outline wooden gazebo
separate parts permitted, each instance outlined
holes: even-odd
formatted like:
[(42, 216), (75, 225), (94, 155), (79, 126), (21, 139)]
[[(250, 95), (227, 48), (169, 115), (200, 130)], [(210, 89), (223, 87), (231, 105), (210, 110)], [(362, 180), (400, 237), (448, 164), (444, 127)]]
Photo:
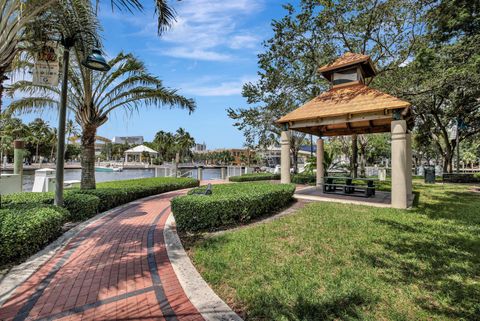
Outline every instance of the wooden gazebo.
[(408, 200), (412, 193), (411, 172), (412, 165), (411, 154), (411, 135), (408, 131), (407, 123), (411, 124), (411, 112), (410, 103), (369, 87), (365, 83), (365, 79), (376, 76), (376, 70), (369, 56), (351, 53), (347, 53), (333, 62), (320, 68), (319, 72), (331, 83), (331, 88), (297, 109), (280, 118), (277, 123), (283, 126), (281, 138), (282, 151), (281, 158), (281, 179), (283, 183), (290, 183), (290, 129), (319, 136), (317, 143), (317, 185), (322, 185), (324, 173), (323, 164), (323, 137), (332, 136), (392, 132), (392, 207), (401, 208), (408, 208)]

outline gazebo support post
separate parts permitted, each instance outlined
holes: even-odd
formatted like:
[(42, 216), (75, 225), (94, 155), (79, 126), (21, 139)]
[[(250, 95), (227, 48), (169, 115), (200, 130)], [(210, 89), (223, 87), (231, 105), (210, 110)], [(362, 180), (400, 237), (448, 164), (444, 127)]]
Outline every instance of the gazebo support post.
[(406, 158), (407, 178), (407, 183), (406, 181), (407, 187), (407, 202), (409, 197), (410, 198), (413, 192), (412, 179), (412, 165), (413, 167), (412, 158), (412, 135), (409, 131), (407, 134), (406, 132)]
[(406, 136), (407, 126), (405, 120), (395, 120), (391, 122), (391, 159), (392, 185), (391, 204), (393, 208), (397, 208), (404, 209), (408, 207), (407, 182), (408, 178), (407, 171), (407, 141)]
[(323, 186), (325, 173), (324, 166), (324, 141), (321, 137), (317, 139), (316, 158), (317, 158), (316, 163), (317, 172), (316, 173), (316, 185), (319, 186)]
[(291, 182), (290, 171), (290, 132), (289, 130), (285, 130), (281, 132), (281, 142), (280, 140), (281, 148), (281, 183), (286, 184), (290, 183)]

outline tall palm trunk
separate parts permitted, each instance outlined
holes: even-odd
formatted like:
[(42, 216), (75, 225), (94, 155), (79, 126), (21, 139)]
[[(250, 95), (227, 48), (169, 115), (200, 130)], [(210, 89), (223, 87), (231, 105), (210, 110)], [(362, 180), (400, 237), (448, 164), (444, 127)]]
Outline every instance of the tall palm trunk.
[(95, 139), (97, 127), (93, 126), (87, 126), (83, 128), (83, 132), (81, 140), (82, 149), (81, 156), (81, 165), (82, 169), (81, 176), (81, 189), (96, 189), (95, 174)]

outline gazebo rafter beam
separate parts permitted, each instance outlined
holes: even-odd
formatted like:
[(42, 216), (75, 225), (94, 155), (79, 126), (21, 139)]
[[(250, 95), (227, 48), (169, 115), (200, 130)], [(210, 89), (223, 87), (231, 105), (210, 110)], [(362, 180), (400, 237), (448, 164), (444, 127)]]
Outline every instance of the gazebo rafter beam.
[(304, 127), (315, 127), (319, 126), (332, 125), (346, 123), (350, 123), (362, 121), (387, 120), (392, 120), (392, 115), (390, 110), (386, 115), (384, 111), (375, 112), (358, 114), (351, 114), (341, 115), (333, 117), (327, 118), (321, 118), (313, 120), (305, 120), (293, 121), (289, 123), (289, 128), (295, 130)]

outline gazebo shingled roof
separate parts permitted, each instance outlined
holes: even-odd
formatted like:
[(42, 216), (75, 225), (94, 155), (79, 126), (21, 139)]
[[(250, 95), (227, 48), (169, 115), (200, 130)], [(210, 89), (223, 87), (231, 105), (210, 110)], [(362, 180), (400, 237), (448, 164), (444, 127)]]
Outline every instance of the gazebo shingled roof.
[[(307, 103), (277, 120), (278, 124), (286, 125), (293, 130), (323, 136), (349, 135), (353, 134), (389, 132), (391, 122), (396, 112), (400, 112), (405, 119), (410, 115), (410, 103), (367, 86), (357, 81), (333, 86), (331, 89), (321, 94)], [(371, 77), (376, 73), (369, 56), (348, 53), (335, 61), (318, 69), (329, 80), (334, 71), (342, 70), (347, 66), (359, 66), (366, 77)], [(372, 74), (368, 76), (371, 69)]]
[(361, 65), (366, 77), (371, 77), (376, 74), (376, 70), (370, 58), (370, 56), (366, 55), (347, 52), (339, 58), (334, 61), (319, 68), (318, 70), (326, 79), (331, 80), (331, 75), (334, 70), (339, 70), (344, 69), (350, 67), (354, 65)]

